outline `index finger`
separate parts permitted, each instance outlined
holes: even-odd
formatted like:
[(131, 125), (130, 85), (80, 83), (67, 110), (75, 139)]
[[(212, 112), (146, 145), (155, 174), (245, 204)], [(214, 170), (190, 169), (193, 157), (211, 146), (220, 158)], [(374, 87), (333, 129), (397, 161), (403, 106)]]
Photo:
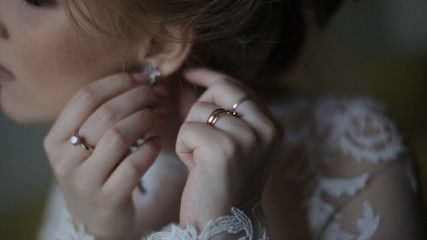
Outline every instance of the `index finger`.
[(93, 112), (97, 108), (104, 102), (120, 94), (129, 90), (137, 84), (132, 79), (128, 73), (121, 73), (120, 74), (112, 75), (89, 84), (78, 91), (71, 99), (62, 112), (52, 128), (51, 132), (55, 132), (55, 138), (61, 141), (69, 138), (71, 134), (79, 128)]

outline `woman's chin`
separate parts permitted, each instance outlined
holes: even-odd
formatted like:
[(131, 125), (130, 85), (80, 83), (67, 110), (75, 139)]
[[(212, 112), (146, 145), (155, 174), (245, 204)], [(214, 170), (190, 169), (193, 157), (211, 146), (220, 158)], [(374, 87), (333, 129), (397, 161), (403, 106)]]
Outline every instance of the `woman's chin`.
[(50, 120), (46, 115), (44, 116), (40, 116), (43, 114), (32, 114), (31, 111), (24, 111), (21, 109), (7, 106), (7, 105), (2, 102), (1, 103), (1, 109), (5, 116), (6, 116), (11, 120), (16, 123), (22, 125), (32, 126), (37, 125), (41, 125), (48, 124), (52, 122), (51, 118)]
[(55, 116), (52, 116), (52, 113), (41, 110), (35, 106), (24, 104), (12, 98), (2, 91), (0, 94), (0, 104), (2, 112), (6, 115), (9, 119), (18, 124), (25, 125), (42, 125), (51, 123), (55, 120)]
[(4, 109), (2, 109), (4, 114), (11, 120), (16, 123), (22, 125), (30, 126), (41, 125), (50, 124), (48, 123), (52, 122), (46, 119), (38, 118), (31, 116), (27, 116), (24, 114), (18, 114), (12, 113)]

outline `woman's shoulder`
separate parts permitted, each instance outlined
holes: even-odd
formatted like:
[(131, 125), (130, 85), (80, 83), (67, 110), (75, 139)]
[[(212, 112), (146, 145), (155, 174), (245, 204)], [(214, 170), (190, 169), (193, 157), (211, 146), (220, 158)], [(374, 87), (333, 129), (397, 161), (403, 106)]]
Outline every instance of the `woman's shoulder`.
[(400, 153), (405, 152), (405, 147), (403, 143), (403, 137), (399, 132), (396, 123), (388, 113), (387, 108), (381, 103), (371, 98), (365, 97), (345, 97), (333, 96), (311, 97), (303, 97), (299, 96), (287, 100), (277, 101), (270, 106), (273, 113), (283, 125), (286, 133), (283, 144), (288, 148), (304, 145), (309, 151), (310, 147), (315, 147), (318, 151), (320, 146), (323, 151), (338, 151), (350, 156), (355, 160), (360, 162), (365, 161), (373, 163), (377, 163), (381, 161), (386, 161), (394, 158)]
[[(273, 225), (271, 232), (277, 237), (291, 233), (290, 238), (337, 239), (337, 236), (346, 236), (346, 239), (371, 239), (374, 235), (380, 239), (387, 239), (398, 233), (408, 236), (420, 234), (419, 214), (416, 207), (400, 207), (404, 206), (417, 206), (417, 178), (412, 166), (413, 162), (395, 123), (388, 113), (384, 105), (370, 98), (362, 97), (338, 97), (328, 96), (313, 98), (298, 97), (283, 101), (278, 101), (271, 105), (272, 112), (282, 123), (285, 129), (285, 137), (277, 159), (274, 163), (269, 180), (266, 185), (265, 198), (265, 209), (267, 218), (274, 222), (281, 220), (286, 213), (293, 218), (289, 220), (307, 227), (300, 229), (296, 228), (288, 229)], [(402, 219), (414, 219), (409, 225)], [(306, 215), (301, 219), (295, 216)]]

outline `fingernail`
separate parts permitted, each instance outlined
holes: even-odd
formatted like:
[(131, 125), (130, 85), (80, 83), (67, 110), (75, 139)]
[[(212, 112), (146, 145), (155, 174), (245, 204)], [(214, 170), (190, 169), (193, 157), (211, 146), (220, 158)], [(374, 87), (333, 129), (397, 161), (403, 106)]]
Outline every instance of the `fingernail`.
[(168, 115), (168, 111), (167, 111), (166, 107), (162, 106), (157, 106), (156, 108), (155, 106), (153, 110), (161, 117), (166, 117)]
[(147, 75), (142, 73), (143, 72), (134, 72), (130, 74), (131, 78), (136, 82), (138, 83), (142, 83), (149, 84), (149, 79)]

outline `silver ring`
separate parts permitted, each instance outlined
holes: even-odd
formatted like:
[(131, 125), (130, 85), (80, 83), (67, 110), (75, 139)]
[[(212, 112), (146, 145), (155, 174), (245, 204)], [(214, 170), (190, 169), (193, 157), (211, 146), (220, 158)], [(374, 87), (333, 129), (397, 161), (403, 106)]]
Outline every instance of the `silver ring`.
[(238, 116), (238, 113), (236, 111), (237, 107), (243, 102), (251, 98), (251, 96), (249, 95), (245, 95), (241, 97), (233, 104), (231, 111), (232, 115), (234, 116)]

